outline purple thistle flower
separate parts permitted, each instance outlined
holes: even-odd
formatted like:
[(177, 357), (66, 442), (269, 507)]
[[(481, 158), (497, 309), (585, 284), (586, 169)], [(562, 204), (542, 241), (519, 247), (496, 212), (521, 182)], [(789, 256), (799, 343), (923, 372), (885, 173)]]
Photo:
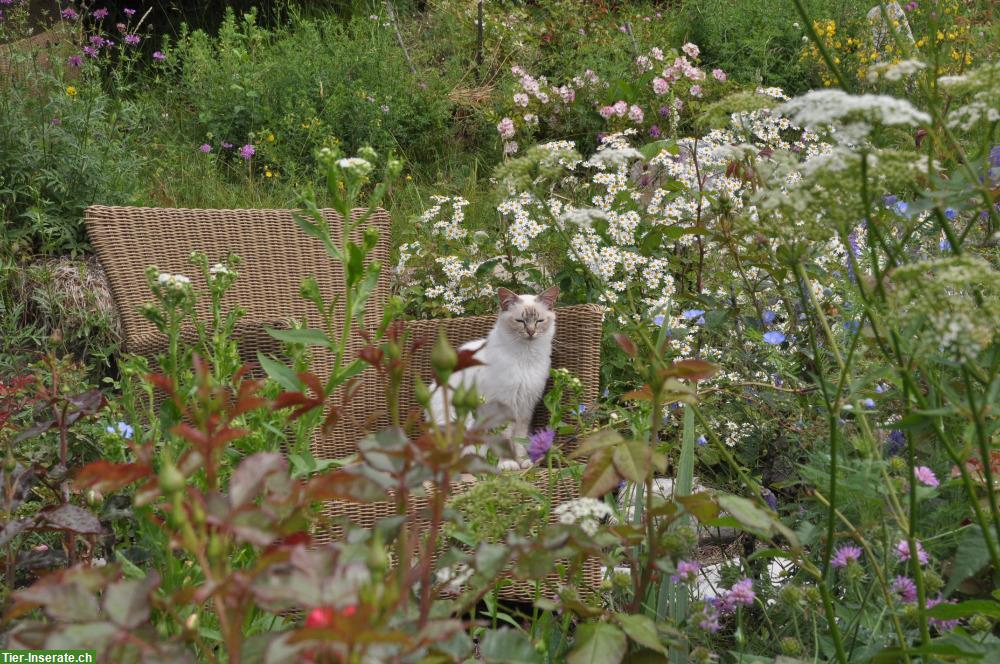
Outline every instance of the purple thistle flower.
[(94, 11), (92, 15), (95, 20), (102, 20), (109, 15), (109, 11), (105, 8), (101, 8)]
[(203, 144), (199, 147), (199, 151), (203, 153), (210, 153), (212, 149), (211, 145), (206, 143), (204, 144)]
[(650, 127), (649, 132), (650, 137), (655, 138), (659, 138), (661, 135), (661, 129), (655, 124)]
[(886, 447), (886, 452), (888, 456), (896, 456), (902, 452), (906, 445), (905, 435), (901, 430), (896, 429), (891, 430), (887, 438)]
[[(898, 557), (900, 561), (905, 562), (910, 559), (911, 555), (908, 540), (902, 539), (897, 544), (895, 548)], [(922, 546), (920, 542), (916, 540), (917, 556), (918, 562), (922, 565), (926, 564), (929, 560), (929, 556)]]
[[(933, 627), (940, 632), (946, 632), (954, 630), (959, 625), (959, 620), (955, 619), (949, 620), (944, 620), (933, 618), (929, 618), (929, 625)], [(941, 603), (954, 604), (955, 600), (944, 600), (941, 595), (926, 601), (926, 608), (931, 608)]]
[(699, 628), (710, 633), (714, 633), (718, 632), (720, 628), (719, 615), (717, 607), (711, 603), (706, 603), (702, 611), (701, 618), (698, 623)]
[(764, 342), (771, 345), (779, 345), (785, 341), (786, 337), (782, 332), (778, 331), (771, 331), (764, 334), (763, 337)]
[(158, 62), (162, 62), (166, 60), (166, 56), (160, 51), (155, 51), (152, 55), (153, 60)]
[(544, 458), (551, 448), (554, 441), (555, 432), (550, 428), (546, 428), (535, 432), (529, 438), (529, 444), (527, 448), (527, 452), (532, 462), (535, 463)]
[(82, 50), (85, 55), (92, 58), (96, 58), (98, 55), (98, 50), (91, 46), (84, 46)]
[(666, 106), (661, 106), (658, 110), (658, 114), (662, 117), (668, 117), (670, 113), (670, 108)]
[(701, 567), (697, 561), (691, 561), (679, 560), (677, 566), (676, 573), (670, 577), (672, 583), (685, 582), (691, 582), (695, 579)]
[(68, 20), (76, 20), (79, 18), (79, 14), (73, 9), (68, 7), (61, 10), (60, 14), (63, 19)]
[(239, 151), (239, 155), (245, 160), (250, 160), (254, 155), (256, 151), (255, 148), (252, 144), (245, 144)]
[(857, 562), (860, 558), (862, 554), (862, 550), (858, 547), (851, 545), (846, 545), (839, 547), (830, 563), (833, 568), (844, 568), (851, 562)]
[(139, 44), (141, 39), (139, 35), (133, 34), (129, 34), (124, 37), (124, 42), (129, 45), (134, 46)]
[(78, 55), (72, 55), (67, 58), (67, 64), (72, 67), (80, 67), (82, 64), (82, 56)]
[(892, 590), (903, 602), (908, 603), (916, 602), (917, 598), (917, 589), (913, 580), (905, 576), (896, 576), (892, 584)]

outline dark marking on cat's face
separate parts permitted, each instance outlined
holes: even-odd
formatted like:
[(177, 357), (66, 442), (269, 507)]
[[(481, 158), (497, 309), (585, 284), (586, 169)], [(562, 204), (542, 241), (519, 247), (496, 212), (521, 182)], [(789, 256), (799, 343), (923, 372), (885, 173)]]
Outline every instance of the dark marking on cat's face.
[(555, 313), (554, 304), (559, 291), (558, 287), (553, 287), (536, 296), (532, 295), (518, 295), (506, 289), (499, 289), (498, 294), (501, 304), (501, 312), (497, 323), (512, 334), (527, 340), (532, 340), (550, 336), (554, 330)]

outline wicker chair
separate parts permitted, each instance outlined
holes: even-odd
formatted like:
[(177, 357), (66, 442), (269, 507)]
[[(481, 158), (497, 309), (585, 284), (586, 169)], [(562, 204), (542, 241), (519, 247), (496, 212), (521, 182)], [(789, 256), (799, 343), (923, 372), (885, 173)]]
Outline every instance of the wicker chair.
[[(164, 349), (166, 339), (139, 313), (139, 306), (151, 300), (144, 270), (152, 264), (167, 272), (180, 272), (189, 275), (196, 290), (207, 288), (200, 275), (194, 274), (188, 261), (191, 251), (205, 251), (210, 262), (221, 261), (231, 252), (241, 257), (240, 276), (222, 304), (242, 307), (247, 311), (235, 333), (242, 353), (251, 361), (259, 350), (266, 353), (280, 352), (280, 345), (263, 328), (286, 326), (292, 318), (316, 328), (320, 323), (314, 310), (298, 293), (303, 278), (314, 276), (325, 299), (344, 290), (340, 268), (332, 265), (321, 244), (300, 231), (294, 223), (291, 210), (210, 210), (91, 206), (84, 215), (92, 244), (104, 269), (121, 319), (126, 351), (149, 357)], [(596, 401), (599, 378), (602, 313), (594, 304), (558, 308), (553, 367), (566, 367), (582, 380), (584, 404)], [(312, 452), (319, 458), (341, 458), (353, 454), (363, 432), (387, 423), (385, 397), (373, 369), (361, 374), (359, 387), (350, 404), (351, 411), (328, 435), (315, 435)], [(494, 315), (451, 319), (410, 321), (406, 324), (412, 336), (434, 338), (440, 326), (454, 345), (485, 335), (494, 323)], [(324, 510), (334, 527), (317, 535), (320, 540), (339, 536), (343, 520), (367, 528), (380, 518), (394, 514), (391, 503), (359, 504), (331, 501)], [(377, 210), (368, 221), (380, 231), (380, 239), (369, 259), (388, 264), (391, 227), (388, 212)], [(372, 329), (379, 320), (390, 289), (388, 270), (384, 270), (371, 299), (365, 327)], [(429, 382), (432, 376), (429, 362), (430, 344), (425, 344), (412, 360), (411, 371)], [(577, 496), (576, 483), (563, 478), (554, 483), (553, 505)], [(318, 349), (314, 354), (313, 372), (325, 379), (332, 367), (332, 355)], [(405, 378), (400, 413), (418, 407), (413, 396), (413, 379)], [(509, 598), (531, 599), (534, 589), (515, 583), (501, 593)], [(334, 230), (343, 222), (337, 213), (328, 209), (323, 213)], [(589, 584), (599, 582), (599, 567), (590, 564), (586, 571)], [(349, 349), (353, 355), (365, 342), (356, 334)], [(542, 426), (547, 414), (540, 404), (535, 425)], [(208, 302), (199, 302), (199, 316), (208, 314)], [(419, 524), (422, 505), (416, 504), (413, 517)], [(548, 480), (543, 476), (537, 485), (548, 490)]]

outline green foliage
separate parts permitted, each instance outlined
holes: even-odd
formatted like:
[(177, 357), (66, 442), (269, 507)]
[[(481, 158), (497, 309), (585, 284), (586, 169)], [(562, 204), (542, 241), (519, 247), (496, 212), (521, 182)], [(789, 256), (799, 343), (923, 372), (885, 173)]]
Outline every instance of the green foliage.
[(545, 501), (539, 490), (530, 483), (508, 477), (497, 476), (478, 481), (472, 488), (452, 499), (450, 507), (460, 514), (465, 528), (456, 531), (455, 535), (471, 536), (475, 542), (504, 542), (509, 532), (526, 538), (536, 532), (545, 511)]

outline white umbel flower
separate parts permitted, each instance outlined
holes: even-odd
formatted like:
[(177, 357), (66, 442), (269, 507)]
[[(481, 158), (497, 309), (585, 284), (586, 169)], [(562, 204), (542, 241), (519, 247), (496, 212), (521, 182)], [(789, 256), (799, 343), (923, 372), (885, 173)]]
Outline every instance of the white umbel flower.
[(593, 536), (598, 530), (601, 520), (612, 515), (612, 509), (602, 501), (588, 497), (581, 497), (555, 507), (554, 513), (558, 518), (560, 523), (567, 524), (577, 524), (589, 535)]

